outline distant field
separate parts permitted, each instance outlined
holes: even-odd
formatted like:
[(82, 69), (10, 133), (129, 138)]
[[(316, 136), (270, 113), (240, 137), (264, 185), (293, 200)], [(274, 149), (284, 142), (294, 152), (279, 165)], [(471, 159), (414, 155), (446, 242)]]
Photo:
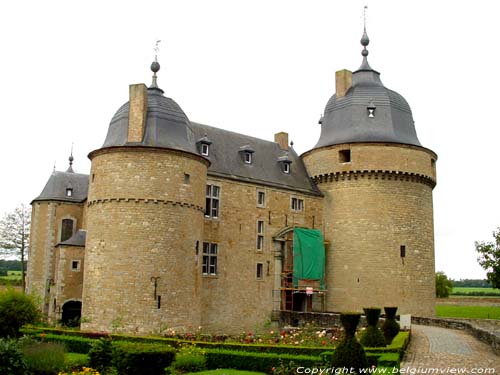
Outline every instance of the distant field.
[(7, 271), (8, 276), (0, 276), (0, 279), (9, 280), (21, 280), (21, 271)]
[(487, 288), (471, 287), (454, 287), (451, 293), (451, 295), (468, 295), (472, 296), (484, 295), (499, 296), (500, 298), (500, 289)]
[(500, 306), (478, 306), (444, 305), (436, 305), (436, 313), (438, 317), (466, 318), (477, 319), (496, 319), (500, 320)]

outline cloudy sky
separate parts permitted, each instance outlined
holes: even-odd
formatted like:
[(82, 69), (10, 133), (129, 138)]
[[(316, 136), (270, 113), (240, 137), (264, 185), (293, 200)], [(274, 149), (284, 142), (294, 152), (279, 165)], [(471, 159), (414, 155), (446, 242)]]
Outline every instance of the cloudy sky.
[(40, 193), (55, 164), (58, 170), (65, 170), (72, 143), (74, 143), (75, 171), (87, 174), (91, 166), (86, 154), (102, 145), (110, 119), (119, 106), (128, 100), (128, 84), (144, 82), (149, 85), (151, 79), (150, 64), (154, 57), (154, 42), (161, 39), (159, 84), (169, 96), (177, 101), (191, 120), (271, 140), (276, 132), (287, 131), (300, 154), (313, 147), (319, 136), (318, 120), (328, 99), (334, 92), (334, 72), (341, 69), (356, 70), (361, 63), (360, 46), (363, 24), (363, 5), (368, 5), (367, 25), (371, 66), (380, 72), (385, 85), (403, 95), (411, 105), (420, 142), (438, 154), (438, 184), (434, 191), (436, 255), (436, 269), (445, 271), (451, 278), (481, 278), (486, 275), (476, 262), (474, 240), (491, 240), (491, 232), (500, 225), (499, 156), (500, 75), (498, 71), (498, 25), (500, 1), (374, 1), (296, 0), (208, 1), (29, 1), (17, 0), (0, 3), (0, 113), (1, 159), (0, 216), (21, 203), (28, 203)]

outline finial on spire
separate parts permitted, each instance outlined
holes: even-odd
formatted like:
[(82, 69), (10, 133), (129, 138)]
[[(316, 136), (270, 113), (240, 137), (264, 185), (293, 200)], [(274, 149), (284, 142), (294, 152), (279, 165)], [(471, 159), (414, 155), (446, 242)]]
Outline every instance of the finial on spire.
[(72, 166), (74, 160), (73, 153), (73, 144), (72, 142), (71, 148), (71, 152), (69, 158), (68, 157), (69, 162), (69, 166), (66, 172), (70, 173), (74, 173)]
[(159, 44), (162, 40), (157, 40), (154, 48), (155, 54), (155, 59), (153, 63), (151, 65), (151, 70), (154, 72), (152, 82), (150, 88), (154, 88), (159, 89), (158, 85), (157, 84), (157, 77), (156, 73), (160, 70), (160, 65), (158, 62), (157, 56), (159, 51)]
[(364, 6), (363, 15), (363, 21), (364, 25), (362, 38), (361, 38), (360, 42), (363, 47), (363, 49), (361, 53), (363, 57), (363, 61), (362, 64), (358, 70), (373, 70), (368, 63), (367, 58), (369, 52), (366, 47), (369, 45), (370, 41), (366, 31), (366, 15), (368, 7), (367, 5)]

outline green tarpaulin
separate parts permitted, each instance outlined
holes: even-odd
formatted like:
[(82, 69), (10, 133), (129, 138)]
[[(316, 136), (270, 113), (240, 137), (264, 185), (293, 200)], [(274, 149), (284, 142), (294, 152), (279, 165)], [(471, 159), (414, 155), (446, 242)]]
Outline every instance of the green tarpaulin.
[(293, 284), (296, 289), (298, 286), (299, 280), (319, 280), (321, 289), (324, 289), (325, 253), (323, 237), (319, 230), (312, 229), (294, 228), (293, 245)]

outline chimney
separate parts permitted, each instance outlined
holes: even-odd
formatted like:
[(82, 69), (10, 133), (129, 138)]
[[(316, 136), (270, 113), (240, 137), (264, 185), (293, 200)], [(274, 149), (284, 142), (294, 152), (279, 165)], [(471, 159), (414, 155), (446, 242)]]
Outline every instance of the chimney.
[(340, 98), (344, 97), (347, 92), (352, 85), (352, 72), (348, 70), (344, 69), (343, 70), (337, 71), (335, 75), (336, 79), (336, 98)]
[(279, 132), (274, 135), (274, 142), (279, 144), (280, 149), (284, 150), (288, 150), (289, 146), (288, 145), (288, 133), (284, 132)]
[(127, 142), (142, 142), (144, 134), (147, 116), (147, 88), (145, 84), (134, 84), (129, 86), (129, 114), (128, 133)]

